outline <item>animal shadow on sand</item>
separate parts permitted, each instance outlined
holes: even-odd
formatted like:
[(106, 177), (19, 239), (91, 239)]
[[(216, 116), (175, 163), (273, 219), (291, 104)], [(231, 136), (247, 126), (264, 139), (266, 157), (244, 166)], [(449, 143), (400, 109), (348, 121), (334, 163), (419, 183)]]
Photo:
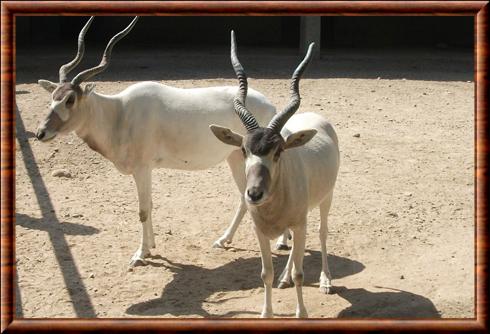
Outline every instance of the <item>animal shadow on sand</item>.
[[(242, 314), (248, 314), (255, 315), (260, 313), (243, 310), (230, 311), (223, 315), (211, 314), (203, 308), (203, 304), (220, 304), (232, 299), (236, 299), (241, 297), (220, 298), (220, 293), (257, 289), (264, 286), (260, 277), (261, 265), (260, 257), (248, 258), (239, 258), (222, 266), (211, 269), (193, 265), (176, 263), (160, 256), (155, 256), (154, 259), (165, 261), (165, 263), (151, 261), (149, 265), (164, 266), (174, 274), (172, 281), (165, 286), (160, 297), (132, 305), (126, 310), (126, 314), (149, 316), (155, 316), (169, 314), (175, 316), (194, 316), (215, 317), (219, 316), (226, 317)], [(329, 254), (328, 258), (331, 271), (334, 279), (340, 278), (358, 273), (364, 269), (364, 265), (356, 261)], [(321, 267), (321, 252), (306, 250), (304, 261), (305, 286), (318, 286)], [(288, 257), (287, 253), (272, 257), (275, 270), (275, 284), (277, 284), (279, 275), (286, 264)], [(244, 309), (250, 309), (249, 305), (244, 305)], [(290, 316), (294, 314), (279, 315), (277, 316)]]
[(351, 305), (338, 314), (339, 318), (400, 318), (404, 319), (423, 318), (440, 318), (441, 316), (435, 306), (429, 299), (419, 295), (405, 291), (396, 289), (375, 286), (375, 288), (396, 291), (392, 292), (383, 291), (381, 292), (371, 292), (362, 288), (350, 289), (342, 286), (334, 287), (334, 292), (342, 298), (348, 301)]

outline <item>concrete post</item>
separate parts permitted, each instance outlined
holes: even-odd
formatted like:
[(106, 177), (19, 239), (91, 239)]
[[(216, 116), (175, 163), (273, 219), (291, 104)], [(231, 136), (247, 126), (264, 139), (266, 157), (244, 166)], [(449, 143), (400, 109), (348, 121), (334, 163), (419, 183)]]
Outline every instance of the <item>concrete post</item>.
[(314, 41), (315, 47), (313, 55), (313, 58), (318, 59), (320, 56), (321, 24), (321, 16), (300, 16), (300, 52), (303, 56), (305, 54), (309, 44)]

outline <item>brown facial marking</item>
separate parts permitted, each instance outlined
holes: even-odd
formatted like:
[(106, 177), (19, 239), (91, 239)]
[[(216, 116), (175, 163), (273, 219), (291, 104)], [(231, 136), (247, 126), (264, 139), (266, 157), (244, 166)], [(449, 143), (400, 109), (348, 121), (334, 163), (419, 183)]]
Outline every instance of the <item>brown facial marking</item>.
[(270, 151), (276, 148), (284, 145), (284, 140), (281, 135), (275, 132), (268, 128), (258, 128), (251, 133), (247, 138), (246, 145), (250, 152), (255, 155), (262, 156), (269, 154)]
[(57, 101), (61, 101), (68, 94), (73, 91), (76, 93), (77, 97), (78, 97), (82, 95), (82, 91), (80, 87), (81, 86), (70, 84), (72, 83), (63, 83), (63, 84), (57, 87), (53, 93), (53, 100)]
[(249, 179), (254, 185), (262, 187), (266, 189), (267, 189), (270, 183), (271, 177), (269, 171), (264, 165), (260, 164), (255, 164), (250, 167), (250, 168), (248, 172), (247, 179)]
[(250, 199), (254, 202), (259, 201), (263, 198), (264, 193), (268, 193), (271, 177), (269, 171), (264, 165), (260, 164), (253, 164), (250, 168), (247, 174), (247, 194)]

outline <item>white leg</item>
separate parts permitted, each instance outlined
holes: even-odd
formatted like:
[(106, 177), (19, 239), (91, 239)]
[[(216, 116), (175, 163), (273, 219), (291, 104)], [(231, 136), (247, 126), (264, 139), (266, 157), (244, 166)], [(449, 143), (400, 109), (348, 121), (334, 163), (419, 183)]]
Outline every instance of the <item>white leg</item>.
[(292, 278), (295, 285), (297, 296), (297, 302), (296, 317), (301, 318), (307, 318), (308, 316), (306, 309), (304, 305), (302, 290), (303, 280), (304, 282), (303, 262), (305, 246), (306, 232), (306, 222), (302, 226), (296, 227), (293, 231), (293, 241), (292, 254), (294, 266), (293, 267)]
[[(153, 204), (151, 200), (150, 202), (150, 208), (149, 212), (150, 212), (147, 219), (147, 228), (148, 244), (149, 248), (155, 248), (156, 246), (155, 241), (153, 228), (152, 223), (152, 218), (151, 211), (152, 213)], [(151, 198), (151, 189), (150, 191), (150, 200)], [(151, 188), (151, 183), (150, 186)]]
[(219, 239), (214, 242), (213, 247), (218, 248), (224, 248), (226, 243), (231, 243), (234, 235), (241, 221), (247, 210), (246, 204), (242, 195), (240, 198), (240, 204), (230, 225), (226, 230), (224, 234)]
[(151, 210), (152, 206), (151, 195), (151, 170), (146, 166), (137, 169), (133, 175), (136, 185), (138, 194), (139, 206), (139, 213), (140, 221), (142, 226), (141, 241), (139, 248), (133, 256), (130, 263), (130, 267), (147, 264), (144, 258), (150, 255), (149, 247), (151, 246), (150, 242), (152, 239), (154, 245), (153, 233), (151, 223)]
[(271, 296), (272, 290), (272, 286), (274, 275), (271, 252), (270, 247), (270, 240), (265, 236), (255, 227), (256, 234), (259, 241), (260, 251), (261, 249), (262, 268), (261, 277), (263, 281), (264, 285), (265, 293), (263, 309), (261, 315), (262, 319), (263, 318), (273, 317), (272, 303)]
[(293, 264), (292, 256), (292, 252), (290, 252), (287, 263), (281, 274), (279, 278), (279, 282), (278, 287), (280, 289), (288, 288), (292, 286), (293, 285), (291, 277)]
[(225, 245), (225, 243), (231, 243), (234, 235), (241, 221), (247, 210), (246, 204), (244, 199), (243, 194), (245, 190), (246, 182), (244, 162), (243, 156), (240, 150), (235, 150), (237, 151), (233, 151), (227, 159), (227, 162), (231, 170), (232, 175), (240, 193), (240, 203), (237, 209), (233, 219), (229, 226), (223, 235), (218, 240), (214, 242), (213, 247), (218, 248), (223, 248)]
[(321, 246), (322, 260), (322, 271), (320, 277), (320, 292), (327, 294), (332, 293), (331, 274), (328, 265), (326, 243), (328, 232), (328, 214), (331, 206), (332, 196), (332, 192), (320, 205), (320, 218), (321, 222), (319, 234)]
[(288, 228), (277, 240), (275, 247), (278, 250), (289, 250), (288, 244), (288, 240), (292, 239)]

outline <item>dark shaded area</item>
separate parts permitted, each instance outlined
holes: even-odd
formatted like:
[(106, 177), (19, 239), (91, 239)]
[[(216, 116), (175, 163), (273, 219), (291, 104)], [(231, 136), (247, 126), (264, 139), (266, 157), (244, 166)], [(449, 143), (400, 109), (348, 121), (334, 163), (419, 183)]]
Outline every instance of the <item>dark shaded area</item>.
[[(168, 314), (176, 316), (189, 315), (198, 315), (206, 317), (217, 317), (203, 309), (203, 303), (219, 304), (225, 302), (229, 299), (209, 300), (215, 293), (254, 289), (264, 286), (260, 277), (261, 265), (260, 257), (244, 259), (240, 258), (216, 268), (208, 269), (193, 265), (176, 263), (160, 256), (156, 256), (149, 261), (150, 265), (166, 268), (174, 274), (172, 281), (165, 286), (160, 297), (132, 305), (126, 310), (127, 314), (133, 315), (154, 316)], [(328, 256), (330, 269), (333, 275), (333, 280), (358, 273), (364, 269), (364, 265), (356, 261), (333, 255)], [(304, 259), (305, 286), (318, 286), (321, 267), (321, 252), (307, 250)], [(273, 257), (273, 263), (275, 270), (275, 284), (288, 259), (288, 254)], [(231, 311), (222, 316), (228, 317), (240, 314), (249, 314), (254, 316), (259, 313), (252, 310), (260, 310), (260, 305), (244, 305), (242, 310)], [(197, 279), (204, 288), (198, 289), (192, 289), (193, 284)], [(188, 295), (192, 296), (186, 303), (182, 301), (182, 295)], [(286, 314), (281, 316), (294, 316), (294, 309), (291, 314)], [(296, 293), (292, 289), (290, 293)]]
[[(299, 28), (300, 20), (298, 16), (235, 16), (223, 17), (201, 16), (190, 17), (168, 16), (164, 17), (146, 16), (141, 18), (131, 34), (127, 37), (128, 43), (123, 49), (135, 46), (154, 46), (229, 45), (229, 31), (234, 28), (238, 34), (240, 45), (249, 46), (297, 47), (299, 42)], [(437, 47), (464, 47), (471, 48), (473, 44), (473, 17), (443, 16), (356, 17), (336, 16), (323, 16), (322, 21), (322, 44), (327, 48), (340, 46), (373, 47), (424, 46)], [(18, 16), (16, 20), (16, 41), (19, 48), (35, 45), (53, 44), (57, 45), (74, 42), (79, 31), (88, 17), (52, 16)], [(130, 17), (98, 16), (87, 35), (88, 44), (93, 43), (102, 44), (107, 42), (110, 37), (129, 23)]]
[(441, 317), (435, 306), (428, 298), (402, 290), (390, 289), (397, 292), (371, 292), (361, 288), (355, 289), (349, 289), (345, 287), (335, 287), (334, 292), (353, 305), (341, 311), (338, 315), (339, 318), (403, 318), (407, 319), (422, 318), (439, 318)]
[(45, 218), (38, 219), (21, 213), (16, 213), (16, 225), (21, 226), (24, 228), (48, 232), (49, 233), (62, 233), (65, 235), (92, 235), (100, 232), (98, 229), (93, 227), (80, 224), (67, 222), (65, 221), (54, 224), (46, 223)]
[[(302, 55), (298, 55), (299, 33), (299, 17), (149, 17), (141, 18), (130, 34), (115, 46), (110, 67), (94, 79), (110, 81), (176, 80), (218, 78), (235, 78), (229, 62), (229, 31), (234, 28), (237, 33), (240, 58), (250, 78), (289, 78)], [(321, 59), (313, 61), (304, 77), (317, 78), (369, 78), (451, 81), (473, 81), (473, 17), (336, 17), (322, 17), (322, 46)], [(57, 81), (59, 67), (72, 59), (76, 53), (78, 33), (88, 17), (47, 16), (29, 17), (17, 17), (16, 33), (17, 51), (17, 83), (30, 83), (42, 78)], [(111, 37), (125, 27), (132, 17), (97, 17), (85, 38), (86, 46), (85, 57), (69, 77), (100, 62), (105, 45)]]
[(322, 17), (322, 41), (325, 48), (343, 46), (368, 47), (430, 47), (443, 48), (454, 47), (473, 48), (474, 24), (473, 17), (456, 16), (452, 17), (446, 16), (385, 16), (345, 17), (335, 16), (333, 17)]
[[(16, 224), (29, 228), (43, 230), (47, 232), (53, 247), (55, 256), (62, 273), (63, 279), (74, 308), (77, 317), (96, 317), (95, 311), (85, 286), (74, 261), (73, 256), (65, 238), (65, 232), (68, 234), (79, 234), (84, 235), (98, 233), (97, 229), (90, 227), (82, 227), (77, 224), (69, 224), (65, 226), (58, 219), (45, 184), (40, 173), (39, 169), (32, 150), (27, 139), (27, 133), (20, 113), (16, 105), (16, 133), (20, 149), (26, 168), (29, 177), (32, 183), (42, 214), (42, 219), (34, 219), (26, 215), (16, 214)], [(19, 300), (21, 290), (18, 288), (16, 298)]]
[[(473, 55), (471, 51), (427, 50), (355, 50), (343, 49), (325, 52), (320, 59), (313, 60), (303, 77), (308, 78), (332, 78), (397, 79), (441, 81), (473, 81)], [(186, 49), (175, 50), (137, 49), (130, 51), (121, 51), (117, 45), (114, 50), (111, 63), (107, 70), (95, 77), (93, 81), (158, 81), (164, 83), (168, 80), (187, 80), (217, 78), (235, 79), (235, 75), (230, 64), (228, 48), (192, 50)], [(289, 79), (301, 58), (293, 49), (274, 49), (240, 48), (240, 58), (249, 78), (272, 79)], [(54, 51), (50, 49), (41, 48), (27, 52), (21, 50), (17, 52), (16, 66), (17, 74), (16, 79), (17, 83), (34, 83), (41, 79), (47, 79), (58, 83), (58, 67), (74, 58), (74, 49)], [(79, 72), (99, 63), (103, 51), (101, 47), (93, 49), (87, 49), (85, 57), (80, 64), (68, 77), (72, 78)]]
[(14, 294), (15, 302), (15, 313), (14, 313), (16, 318), (20, 318), (24, 317), (24, 315), (22, 307), (22, 298), (21, 291), (19, 286), (18, 277), (18, 271), (16, 267), (14, 276), (15, 290)]

